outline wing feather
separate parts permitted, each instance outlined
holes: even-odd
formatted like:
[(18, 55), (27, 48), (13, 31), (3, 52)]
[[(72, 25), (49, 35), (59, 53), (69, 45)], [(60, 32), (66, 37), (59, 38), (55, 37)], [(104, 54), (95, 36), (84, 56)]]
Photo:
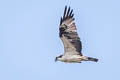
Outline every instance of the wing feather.
[(59, 32), (60, 30), (59, 35), (64, 45), (64, 48), (65, 52), (76, 51), (77, 53), (78, 54), (82, 56), (81, 49), (82, 51), (82, 44), (78, 35), (76, 27), (74, 20), (74, 19), (73, 15), (74, 17), (73, 10), (74, 9), (70, 10), (70, 6), (67, 11), (67, 6), (65, 6), (64, 14), (63, 17), (61, 17), (60, 25)]

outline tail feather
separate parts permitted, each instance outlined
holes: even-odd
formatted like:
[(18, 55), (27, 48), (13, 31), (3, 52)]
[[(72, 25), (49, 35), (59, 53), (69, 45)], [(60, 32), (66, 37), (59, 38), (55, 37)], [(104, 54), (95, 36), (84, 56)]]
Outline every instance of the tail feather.
[(98, 59), (90, 57), (88, 57), (88, 61), (90, 61), (97, 62), (98, 60)]

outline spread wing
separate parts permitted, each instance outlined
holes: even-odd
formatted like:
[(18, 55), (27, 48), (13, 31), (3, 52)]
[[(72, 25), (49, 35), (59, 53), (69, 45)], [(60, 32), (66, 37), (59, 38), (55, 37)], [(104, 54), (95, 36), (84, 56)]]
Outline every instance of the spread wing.
[(82, 49), (82, 45), (79, 37), (77, 31), (76, 26), (74, 21), (74, 17), (72, 16), (74, 16), (73, 12), (73, 8), (71, 11), (70, 6), (67, 11), (67, 6), (65, 6), (64, 14), (62, 18), (61, 16), (60, 26), (59, 31), (59, 35), (64, 45), (65, 54), (66, 53), (72, 52), (69, 54), (74, 54), (72, 55), (76, 54), (74, 55), (78, 54), (82, 56), (81, 49)]

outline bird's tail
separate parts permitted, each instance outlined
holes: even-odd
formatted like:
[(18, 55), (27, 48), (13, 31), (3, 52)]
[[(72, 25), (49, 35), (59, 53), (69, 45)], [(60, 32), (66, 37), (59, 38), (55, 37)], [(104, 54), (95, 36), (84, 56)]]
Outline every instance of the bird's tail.
[(97, 58), (87, 57), (88, 58), (88, 62), (89, 61), (97, 62), (99, 60)]

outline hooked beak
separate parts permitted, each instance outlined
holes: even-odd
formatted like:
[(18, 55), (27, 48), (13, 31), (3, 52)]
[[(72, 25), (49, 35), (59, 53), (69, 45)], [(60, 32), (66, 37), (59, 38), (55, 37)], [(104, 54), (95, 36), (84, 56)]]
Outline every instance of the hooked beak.
[(57, 56), (55, 59), (55, 63), (57, 60)]

